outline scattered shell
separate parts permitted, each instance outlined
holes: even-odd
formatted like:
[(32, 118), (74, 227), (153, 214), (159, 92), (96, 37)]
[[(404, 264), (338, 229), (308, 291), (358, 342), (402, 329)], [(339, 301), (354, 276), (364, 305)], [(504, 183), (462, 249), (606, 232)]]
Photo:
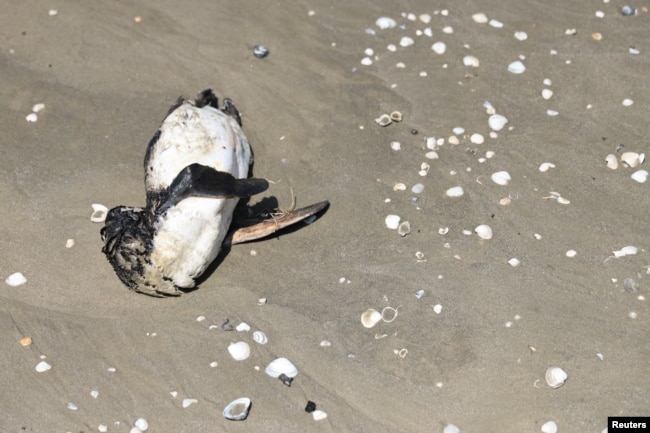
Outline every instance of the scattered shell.
[(545, 374), (545, 378), (548, 385), (553, 388), (558, 388), (562, 386), (568, 378), (568, 374), (560, 367), (551, 367), (547, 369)]
[(478, 225), (474, 230), (475, 233), (481, 238), (487, 240), (491, 239), (493, 237), (493, 233), (491, 227), (487, 225)]
[(634, 7), (626, 5), (621, 8), (621, 14), (624, 16), (633, 16), (637, 14), (638, 10)]
[(248, 398), (242, 397), (244, 398), (239, 398), (229, 403), (225, 408), (223, 412), (223, 417), (229, 420), (236, 421), (245, 420), (247, 417), (251, 407), (251, 400)]
[(390, 113), (390, 119), (394, 122), (400, 123), (403, 119), (403, 116), (401, 112), (399, 111), (394, 111)]
[(508, 264), (512, 266), (512, 267), (516, 267), (519, 266), (520, 262), (517, 258), (512, 258), (508, 260)]
[(433, 44), (431, 48), (437, 54), (441, 55), (445, 53), (446, 49), (446, 44), (443, 42), (437, 42)]
[(232, 343), (228, 346), (228, 350), (230, 354), (234, 360), (239, 361), (247, 359), (250, 355), (250, 346), (245, 342), (241, 341), (236, 343)]
[(416, 183), (418, 184), (413, 185), (410, 191), (416, 194), (417, 194), (421, 193), (424, 189), (424, 185), (420, 183)]
[(548, 421), (541, 426), (541, 431), (544, 433), (557, 433), (558, 429), (557, 424), (553, 421)]
[(312, 412), (312, 416), (315, 421), (318, 421), (323, 420), (327, 418), (327, 413), (321, 410), (315, 410)]
[(605, 158), (606, 164), (606, 166), (611, 169), (616, 169), (618, 166), (618, 162), (616, 157), (614, 154), (610, 154)]
[(433, 309), (436, 314), (440, 314), (443, 308), (441, 304), (437, 304), (433, 306)]
[(78, 410), (78, 405), (72, 402), (70, 402), (67, 404), (67, 408), (71, 410)]
[(31, 345), (32, 343), (32, 338), (28, 336), (27, 336), (20, 339), (20, 344), (25, 347)]
[(428, 159), (439, 159), (439, 156), (437, 152), (432, 150), (426, 153), (425, 156)]
[(481, 134), (477, 133), (475, 133), (470, 136), (470, 141), (474, 144), (480, 144), (484, 143), (484, 138)]
[(504, 24), (498, 20), (492, 19), (489, 21), (489, 25), (495, 28), (503, 28)]
[(508, 123), (508, 119), (500, 114), (492, 114), (488, 119), (488, 125), (495, 131), (501, 131), (506, 124)]
[(92, 204), (93, 212), (91, 216), (91, 222), (104, 222), (106, 218), (107, 212), (108, 214), (108, 209), (106, 206), (99, 204)]
[(570, 250), (569, 250), (565, 253), (566, 257), (572, 258), (576, 256), (577, 254), (578, 253), (574, 250), (572, 249)]
[(625, 99), (622, 101), (622, 105), (626, 107), (633, 105), (634, 101), (630, 99)]
[(623, 282), (623, 286), (626, 292), (633, 294), (635, 294), (638, 292), (639, 288), (640, 287), (638, 282), (631, 278), (626, 278)]
[(393, 190), (396, 191), (405, 191), (406, 189), (406, 185), (400, 181), (393, 186)]
[(406, 47), (414, 44), (414, 40), (411, 38), (407, 36), (403, 36), (400, 40), (399, 45), (403, 47)]
[(31, 123), (36, 122), (38, 119), (38, 115), (35, 113), (31, 113), (26, 116), (26, 120)]
[(547, 100), (551, 98), (553, 94), (553, 91), (545, 88), (545, 89), (542, 90), (541, 94), (543, 98), (543, 99)]
[(259, 298), (257, 302), (257, 305), (260, 306), (265, 305), (267, 302), (267, 298)]
[(21, 285), (26, 283), (27, 281), (26, 277), (20, 272), (15, 272), (5, 279), (5, 283), (13, 287)]
[(630, 167), (633, 168), (640, 164), (640, 155), (636, 152), (625, 152), (620, 156), (620, 160), (625, 163)]
[[(381, 317), (384, 322), (389, 323), (393, 322), (397, 317), (398, 315), (398, 310), (399, 309), (388, 306), (383, 309), (381, 313)], [(390, 312), (391, 316), (387, 315), (386, 311)]]
[(381, 313), (376, 310), (372, 309), (367, 309), (361, 316), (361, 321), (362, 325), (366, 328), (371, 328), (375, 326), (378, 322), (382, 320), (383, 317)]
[(394, 141), (390, 143), (390, 145), (391, 149), (397, 151), (401, 149), (401, 143), (396, 141)]
[(67, 247), (68, 249), (73, 247), (75, 243), (74, 239), (67, 239), (65, 245), (66, 249)]
[(399, 235), (403, 237), (410, 233), (411, 229), (410, 228), (410, 223), (407, 221), (403, 221), (405, 222), (400, 223), (397, 230)]
[(235, 329), (240, 332), (247, 332), (251, 330), (250, 325), (249, 325), (245, 322), (241, 322)]
[(503, 186), (508, 185), (511, 179), (511, 178), (510, 174), (506, 171), (500, 171), (492, 174), (491, 177), (492, 181), (497, 184)]
[(415, 295), (417, 299), (421, 299), (422, 297), (423, 295), (424, 297), (425, 292), (422, 288), (421, 290), (418, 290)]
[(449, 197), (456, 198), (460, 197), (464, 195), (464, 189), (460, 186), (454, 186), (456, 187), (449, 188), (446, 192), (445, 194)]
[(290, 378), (296, 377), (298, 373), (298, 370), (295, 365), (285, 358), (277, 358), (269, 364), (265, 369), (265, 373), (270, 376), (274, 378), (278, 378), (283, 374)]
[(186, 408), (195, 403), (199, 403), (197, 399), (189, 398), (184, 398), (182, 402), (182, 407), (185, 408)]
[(381, 126), (384, 127), (392, 123), (392, 121), (390, 115), (386, 114), (382, 114), (381, 116), (375, 119), (375, 122)]
[(371, 65), (373, 62), (371, 58), (369, 57), (364, 57), (363, 59), (362, 57), (361, 63), (362, 65), (367, 66)]
[(519, 74), (523, 73), (526, 69), (525, 65), (520, 61), (516, 61), (511, 63), (508, 67), (508, 71), (515, 74)]
[(522, 41), (526, 40), (528, 37), (527, 33), (522, 31), (517, 31), (514, 33), (514, 37), (519, 40)]
[(45, 361), (41, 361), (35, 366), (36, 371), (40, 373), (45, 372), (51, 369), (51, 365)]
[(488, 21), (488, 19), (485, 13), (476, 13), (472, 15), (472, 19), (477, 23), (487, 23)]
[(454, 424), (450, 424), (444, 427), (446, 428), (443, 429), (443, 433), (460, 433), (460, 429), (455, 425)]
[(376, 20), (376, 26), (380, 28), (381, 29), (388, 29), (396, 27), (397, 24), (395, 20), (389, 17), (381, 17)]
[(421, 164), (421, 168), (418, 173), (421, 176), (426, 176), (428, 173), (430, 169), (430, 165), (428, 163), (424, 162), (422, 163)]
[(253, 53), (255, 57), (261, 59), (267, 57), (269, 53), (269, 49), (266, 46), (258, 44), (253, 46)]
[(263, 345), (267, 343), (268, 341), (267, 337), (264, 332), (260, 331), (254, 331), (252, 335), (253, 340), (257, 343)]
[(424, 257), (425, 257), (423, 253), (419, 251), (418, 250), (415, 254), (417, 260), (420, 261), (424, 261)]
[(548, 162), (543, 162), (539, 167), (539, 171), (542, 172), (547, 172), (549, 169), (557, 167), (552, 163)]
[(638, 251), (638, 248), (634, 246), (626, 246), (619, 250), (613, 252), (613, 254), (616, 258), (623, 257), (629, 255), (636, 255)]
[(479, 67), (480, 61), (479, 63), (479, 59), (474, 56), (470, 55), (463, 57), (463, 62), (464, 66), (473, 67)]
[(37, 113), (41, 111), (45, 108), (45, 104), (41, 103), (37, 103), (32, 107), (32, 111), (35, 113)]
[(387, 228), (395, 230), (398, 229), (401, 218), (397, 215), (390, 214), (392, 215), (388, 215), (385, 219), (385, 223), (387, 227)]
[(634, 172), (631, 176), (632, 179), (639, 183), (644, 183), (647, 181), (649, 173), (645, 170), (639, 170)]
[(147, 420), (143, 418), (140, 418), (135, 421), (134, 426), (143, 432), (147, 430), (149, 426)]

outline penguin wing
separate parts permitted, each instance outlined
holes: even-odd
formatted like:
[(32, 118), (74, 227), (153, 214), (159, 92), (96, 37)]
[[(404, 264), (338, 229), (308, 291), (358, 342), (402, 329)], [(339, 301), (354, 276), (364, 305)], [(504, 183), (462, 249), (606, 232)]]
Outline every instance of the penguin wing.
[(268, 189), (268, 182), (263, 179), (252, 178), (242, 179), (237, 179), (229, 173), (220, 171), (200, 164), (194, 163), (184, 168), (175, 178), (165, 193), (157, 197), (155, 192), (149, 199), (157, 201), (156, 212), (161, 213), (174, 206), (184, 199), (190, 197), (229, 198), (245, 198), (263, 192)]

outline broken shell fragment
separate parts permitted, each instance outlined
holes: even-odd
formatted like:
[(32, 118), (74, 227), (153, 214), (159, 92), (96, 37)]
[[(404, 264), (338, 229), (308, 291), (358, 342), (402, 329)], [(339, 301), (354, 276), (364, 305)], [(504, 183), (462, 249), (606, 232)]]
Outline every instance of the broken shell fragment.
[(640, 160), (639, 156), (641, 156), (636, 152), (626, 152), (621, 155), (620, 160), (625, 163), (630, 167), (633, 168), (640, 164)]
[(403, 221), (405, 222), (400, 223), (397, 230), (399, 235), (403, 237), (410, 233), (411, 229), (410, 227), (410, 223), (407, 221)]
[(312, 412), (312, 416), (315, 421), (318, 421), (323, 420), (327, 418), (327, 413), (321, 410), (315, 410)]
[(361, 316), (361, 322), (363, 326), (367, 328), (371, 328), (375, 326), (378, 322), (382, 320), (383, 317), (381, 313), (373, 309), (367, 309)]
[(623, 257), (629, 255), (636, 255), (638, 251), (638, 248), (634, 246), (626, 246), (621, 249), (613, 252), (614, 257), (619, 258), (619, 257)]
[(497, 184), (503, 186), (508, 185), (511, 179), (511, 178), (510, 174), (506, 171), (500, 171), (492, 174), (491, 177), (492, 181)]
[(92, 204), (93, 212), (91, 216), (91, 222), (104, 222), (106, 218), (108, 212), (108, 208), (106, 206), (99, 204)]
[(490, 128), (495, 131), (499, 131), (504, 128), (507, 123), (508, 123), (508, 119), (504, 116), (499, 114), (492, 114), (488, 119), (488, 123)]
[(547, 369), (545, 374), (545, 378), (548, 385), (553, 388), (558, 388), (562, 386), (566, 381), (568, 379), (568, 375), (562, 368), (558, 367), (551, 367)]
[(240, 342), (229, 344), (228, 350), (233, 359), (239, 361), (247, 359), (250, 355), (250, 347), (247, 342), (240, 341)]
[(28, 336), (27, 336), (20, 339), (20, 344), (24, 347), (28, 346), (32, 344), (32, 338)]
[(543, 162), (539, 167), (539, 171), (542, 172), (547, 172), (549, 169), (554, 168), (555, 168), (555, 165), (553, 163), (547, 162)]
[(298, 370), (295, 365), (285, 358), (277, 358), (268, 365), (265, 369), (265, 373), (273, 378), (277, 378), (284, 374), (286, 376), (290, 378), (296, 377), (298, 373)]
[(631, 176), (631, 178), (635, 181), (639, 183), (644, 183), (647, 181), (649, 173), (645, 170), (639, 170), (634, 172)]
[(493, 234), (491, 227), (487, 225), (478, 225), (474, 230), (474, 231), (480, 238), (488, 240), (492, 238)]
[(394, 111), (390, 113), (390, 119), (394, 122), (400, 122), (403, 120), (403, 116), (401, 112), (399, 111)]
[(254, 341), (259, 344), (263, 345), (267, 343), (268, 341), (267, 337), (264, 332), (260, 331), (254, 331), (252, 335)]
[(27, 281), (26, 277), (20, 272), (15, 272), (5, 279), (5, 283), (9, 285), (10, 286), (15, 287), (26, 283)]
[(385, 223), (387, 227), (388, 228), (394, 230), (398, 229), (401, 218), (397, 215), (390, 214), (392, 215), (388, 215), (385, 219)]
[(391, 116), (390, 116), (387, 114), (382, 114), (381, 116), (375, 119), (375, 122), (381, 126), (384, 127), (392, 123)]
[(45, 361), (41, 361), (35, 366), (36, 371), (40, 373), (45, 372), (51, 369), (52, 368), (50, 364)]
[(225, 408), (223, 412), (224, 418), (235, 421), (245, 420), (247, 417), (251, 407), (251, 399), (243, 397), (245, 398), (239, 398), (229, 403)]
[(464, 194), (464, 189), (460, 186), (457, 186), (450, 188), (445, 192), (446, 196), (453, 198), (457, 198), (463, 196)]
[(615, 155), (614, 154), (610, 154), (605, 158), (606, 164), (606, 165), (608, 168), (613, 170), (617, 168), (618, 166), (618, 162)]

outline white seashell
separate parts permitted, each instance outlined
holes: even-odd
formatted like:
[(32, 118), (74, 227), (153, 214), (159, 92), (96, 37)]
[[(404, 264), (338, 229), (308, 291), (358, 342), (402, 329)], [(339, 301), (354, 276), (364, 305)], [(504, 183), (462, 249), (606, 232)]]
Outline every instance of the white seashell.
[(386, 114), (382, 114), (381, 116), (375, 119), (375, 122), (381, 126), (384, 127), (392, 123), (392, 121), (390, 115)]
[(645, 153), (640, 153), (639, 156), (639, 164), (643, 164), (643, 163), (645, 160)]
[(147, 430), (149, 426), (147, 420), (143, 418), (140, 418), (135, 421), (134, 426), (143, 432)]
[(560, 367), (551, 367), (547, 369), (545, 374), (545, 378), (548, 385), (553, 388), (558, 388), (562, 386), (568, 378), (568, 374)]
[(517, 258), (512, 258), (508, 260), (508, 264), (512, 266), (512, 267), (516, 267), (519, 266), (520, 262)]
[(396, 27), (397, 24), (395, 20), (389, 17), (381, 17), (376, 20), (376, 26), (380, 28), (381, 29), (388, 29)]
[(72, 402), (70, 402), (67, 404), (67, 408), (74, 411), (78, 410), (78, 405)]
[(249, 325), (245, 322), (241, 322), (235, 329), (240, 332), (247, 332), (251, 330), (250, 325)]
[(437, 42), (433, 44), (431, 48), (437, 54), (441, 55), (445, 53), (446, 49), (446, 44), (443, 42)]
[(406, 47), (414, 44), (414, 40), (411, 38), (407, 36), (405, 36), (400, 39), (399, 45), (403, 47)]
[(38, 119), (38, 115), (35, 113), (31, 113), (26, 116), (26, 120), (31, 123), (36, 122)]
[(446, 192), (445, 194), (449, 197), (456, 198), (460, 197), (464, 195), (464, 189), (460, 186), (454, 186), (456, 187), (449, 188)]
[(634, 172), (631, 176), (632, 179), (639, 183), (644, 183), (647, 181), (649, 173), (645, 170), (639, 170)]
[(443, 429), (443, 433), (460, 433), (460, 429), (455, 425), (454, 424), (450, 424), (444, 427), (446, 428)]
[[(371, 58), (369, 57), (365, 57), (361, 59), (360, 63), (365, 66), (373, 65), (372, 64), (373, 62)], [(384, 126), (383, 124), (382, 126)]]
[(508, 119), (504, 116), (499, 114), (492, 114), (488, 119), (488, 124), (491, 129), (495, 131), (499, 131), (503, 129), (504, 126), (508, 123)]
[(430, 151), (426, 153), (425, 156), (428, 159), (439, 159), (439, 156), (437, 152), (435, 151)]
[(73, 247), (75, 243), (74, 239), (67, 239), (65, 245), (66, 249), (67, 247), (68, 249)]
[(577, 253), (575, 250), (571, 249), (566, 252), (565, 255), (570, 258), (576, 257)]
[(90, 394), (94, 399), (98, 398), (99, 394), (100, 393), (96, 390), (91, 390)]
[(366, 328), (371, 328), (375, 326), (378, 322), (382, 320), (382, 314), (376, 310), (372, 309), (367, 309), (361, 316), (361, 321), (362, 325)]
[(478, 225), (474, 230), (475, 233), (481, 238), (487, 240), (491, 239), (493, 237), (493, 233), (491, 227), (487, 225)]
[(32, 110), (34, 113), (38, 113), (39, 112), (45, 108), (45, 104), (41, 103), (36, 103), (38, 104), (33, 105)]
[(524, 72), (525, 72), (526, 68), (524, 64), (520, 61), (516, 61), (511, 63), (508, 67), (508, 71), (515, 74), (520, 74)]
[(252, 335), (253, 339), (256, 343), (264, 345), (268, 342), (267, 336), (261, 331), (254, 331)]
[(397, 230), (399, 235), (403, 237), (410, 233), (411, 229), (410, 228), (410, 223), (407, 221), (403, 221), (405, 222), (400, 223)]
[(631, 99), (627, 98), (622, 101), (622, 105), (626, 107), (633, 105), (634, 101)]
[(387, 227), (387, 228), (395, 230), (399, 227), (399, 225), (401, 218), (397, 215), (396, 215), (390, 214), (392, 215), (388, 215), (385, 219), (385, 223)]
[(424, 162), (422, 162), (420, 171), (418, 172), (420, 176), (426, 176), (428, 173), (430, 169), (430, 165), (428, 163)]
[(394, 111), (390, 113), (390, 116), (391, 120), (398, 123), (402, 121), (403, 119), (403, 114), (399, 111)]
[(185, 408), (186, 408), (195, 403), (199, 403), (197, 399), (189, 398), (184, 398), (182, 402), (182, 407)]
[(406, 186), (404, 183), (398, 182), (400, 183), (396, 183), (393, 188), (394, 191), (404, 191), (406, 190)]
[(397, 151), (401, 149), (401, 143), (396, 141), (394, 141), (390, 143), (390, 145), (391, 149)]
[(26, 283), (27, 281), (26, 277), (21, 273), (19, 272), (15, 272), (5, 279), (5, 283), (13, 287), (21, 285)]
[[(387, 323), (391, 323), (392, 322), (397, 318), (398, 314), (398, 310), (399, 309), (388, 306), (382, 310), (381, 315), (382, 320)], [(390, 314), (386, 314), (386, 311), (390, 312), (388, 313)], [(388, 315), (391, 314), (393, 315)]]
[(514, 33), (514, 37), (519, 40), (522, 41), (526, 40), (528, 37), (527, 33), (522, 31), (517, 31)]
[(108, 209), (106, 206), (99, 204), (92, 204), (93, 212), (91, 216), (91, 222), (104, 222), (106, 218), (107, 212), (108, 214)]
[(625, 152), (620, 156), (620, 160), (625, 163), (630, 167), (633, 168), (640, 164), (639, 158), (639, 154), (636, 152)]
[(468, 55), (463, 58), (463, 62), (464, 66), (473, 67), (479, 67), (479, 63), (480, 65), (479, 59), (474, 56)]
[(295, 365), (285, 358), (277, 358), (268, 365), (265, 369), (265, 373), (273, 378), (277, 378), (283, 374), (290, 378), (296, 377), (298, 373), (298, 370)]
[(504, 24), (501, 22), (497, 20), (493, 19), (491, 19), (488, 24), (491, 26), (495, 28), (503, 28)]
[(511, 179), (511, 178), (510, 174), (506, 171), (500, 171), (492, 174), (491, 177), (492, 181), (497, 184), (503, 186), (508, 185)]
[(617, 251), (612, 252), (616, 258), (621, 257), (628, 255), (636, 255), (638, 251), (638, 248), (634, 246), (627, 246)]
[(139, 428), (135, 427), (134, 427), (128, 432), (131, 433), (143, 433)]
[(547, 172), (549, 169), (557, 167), (552, 163), (548, 162), (543, 162), (539, 167), (539, 171), (542, 172)]
[(416, 194), (417, 194), (421, 193), (424, 189), (424, 185), (420, 183), (418, 183), (414, 185), (413, 186), (410, 191)]
[(553, 94), (553, 91), (550, 89), (546, 89), (546, 88), (542, 90), (541, 94), (543, 98), (543, 99), (547, 100), (551, 98)]
[(475, 133), (470, 136), (470, 141), (474, 144), (480, 144), (484, 143), (484, 136), (478, 133)]
[(323, 420), (327, 418), (327, 413), (321, 410), (316, 410), (312, 412), (312, 416), (315, 421), (318, 421)]
[(245, 342), (241, 341), (236, 343), (232, 343), (228, 346), (228, 350), (233, 359), (239, 361), (247, 359), (250, 355), (250, 346)]
[(548, 421), (541, 426), (541, 431), (544, 433), (557, 433), (558, 429), (557, 424), (553, 421)]
[(472, 15), (472, 19), (477, 23), (487, 23), (488, 21), (488, 19), (485, 13), (476, 13)]
[(549, 109), (548, 111), (547, 109), (547, 115), (550, 116), (555, 116), (559, 115), (559, 112), (558, 111)]
[(567, 199), (563, 197), (559, 196), (558, 198), (557, 196), (557, 202), (561, 204), (570, 204), (570, 200)]
[(40, 373), (45, 372), (51, 369), (51, 365), (45, 361), (41, 361), (35, 366), (36, 371)]
[(223, 412), (224, 418), (235, 421), (245, 420), (247, 417), (251, 407), (251, 400), (248, 398), (242, 397), (244, 398), (239, 398), (229, 403), (225, 408)]
[(618, 162), (616, 157), (614, 154), (610, 154), (605, 158), (606, 164), (606, 166), (611, 169), (616, 169), (618, 166)]
[(435, 305), (434, 305), (433, 309), (436, 314), (440, 314), (443, 308), (441, 304), (437, 304)]

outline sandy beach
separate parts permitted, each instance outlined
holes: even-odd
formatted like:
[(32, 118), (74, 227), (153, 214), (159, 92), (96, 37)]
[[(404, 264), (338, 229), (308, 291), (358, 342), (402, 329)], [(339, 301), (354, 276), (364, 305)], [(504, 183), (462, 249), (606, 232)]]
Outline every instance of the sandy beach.
[[(610, 416), (649, 416), (650, 274), (647, 163), (650, 105), (648, 32), (650, 16), (640, 1), (636, 15), (625, 16), (618, 1), (543, 2), (503, 0), (488, 2), (281, 2), (249, 1), (41, 2), (29, 0), (6, 4), (0, 18), (1, 129), (0, 156), (0, 277), (20, 272), (28, 281), (16, 287), (0, 281), (0, 338), (0, 432), (131, 432), (138, 418), (147, 419), (149, 432), (505, 432), (538, 432), (551, 420), (561, 432), (602, 433)], [(295, 194), (298, 207), (329, 199), (331, 206), (316, 222), (265, 240), (234, 246), (196, 289), (178, 298), (158, 299), (130, 292), (118, 279), (102, 252), (101, 223), (91, 223), (92, 204), (144, 206), (143, 161), (145, 149), (173, 101), (208, 88), (233, 99), (243, 117), (243, 128), (255, 152), (255, 175), (270, 180), (271, 188), (250, 201), (275, 200), (286, 210)], [(280, 356), (289, 359), (299, 370), (290, 387), (264, 373), (265, 366)], [(250, 397), (253, 406), (244, 421), (227, 421), (222, 414), (225, 405), (239, 397)], [(549, 387), (544, 374), (550, 367), (560, 367), (569, 377), (561, 387)], [(235, 362), (227, 347), (240, 340), (250, 344), (250, 358)], [(385, 313), (375, 327), (365, 329), (359, 318), (369, 308)], [(387, 215), (396, 215), (411, 228), (404, 236), (386, 226)], [(403, 120), (381, 127), (374, 119), (398, 110)], [(310, 400), (328, 417), (319, 421), (304, 409)], [(495, 112), (508, 120), (498, 132), (487, 121)], [(261, 60), (252, 54), (256, 43), (268, 47), (269, 55)], [(482, 224), (491, 227), (492, 237), (484, 240), (474, 230)], [(381, 29), (376, 23), (379, 17), (393, 18), (396, 27)], [(250, 325), (250, 331), (224, 330), (225, 323)], [(267, 345), (253, 342), (253, 330), (267, 335)], [(508, 66), (519, 60), (526, 70), (511, 73)], [(461, 197), (447, 195), (452, 187), (462, 187)], [(37, 372), (42, 361), (52, 368)]]

